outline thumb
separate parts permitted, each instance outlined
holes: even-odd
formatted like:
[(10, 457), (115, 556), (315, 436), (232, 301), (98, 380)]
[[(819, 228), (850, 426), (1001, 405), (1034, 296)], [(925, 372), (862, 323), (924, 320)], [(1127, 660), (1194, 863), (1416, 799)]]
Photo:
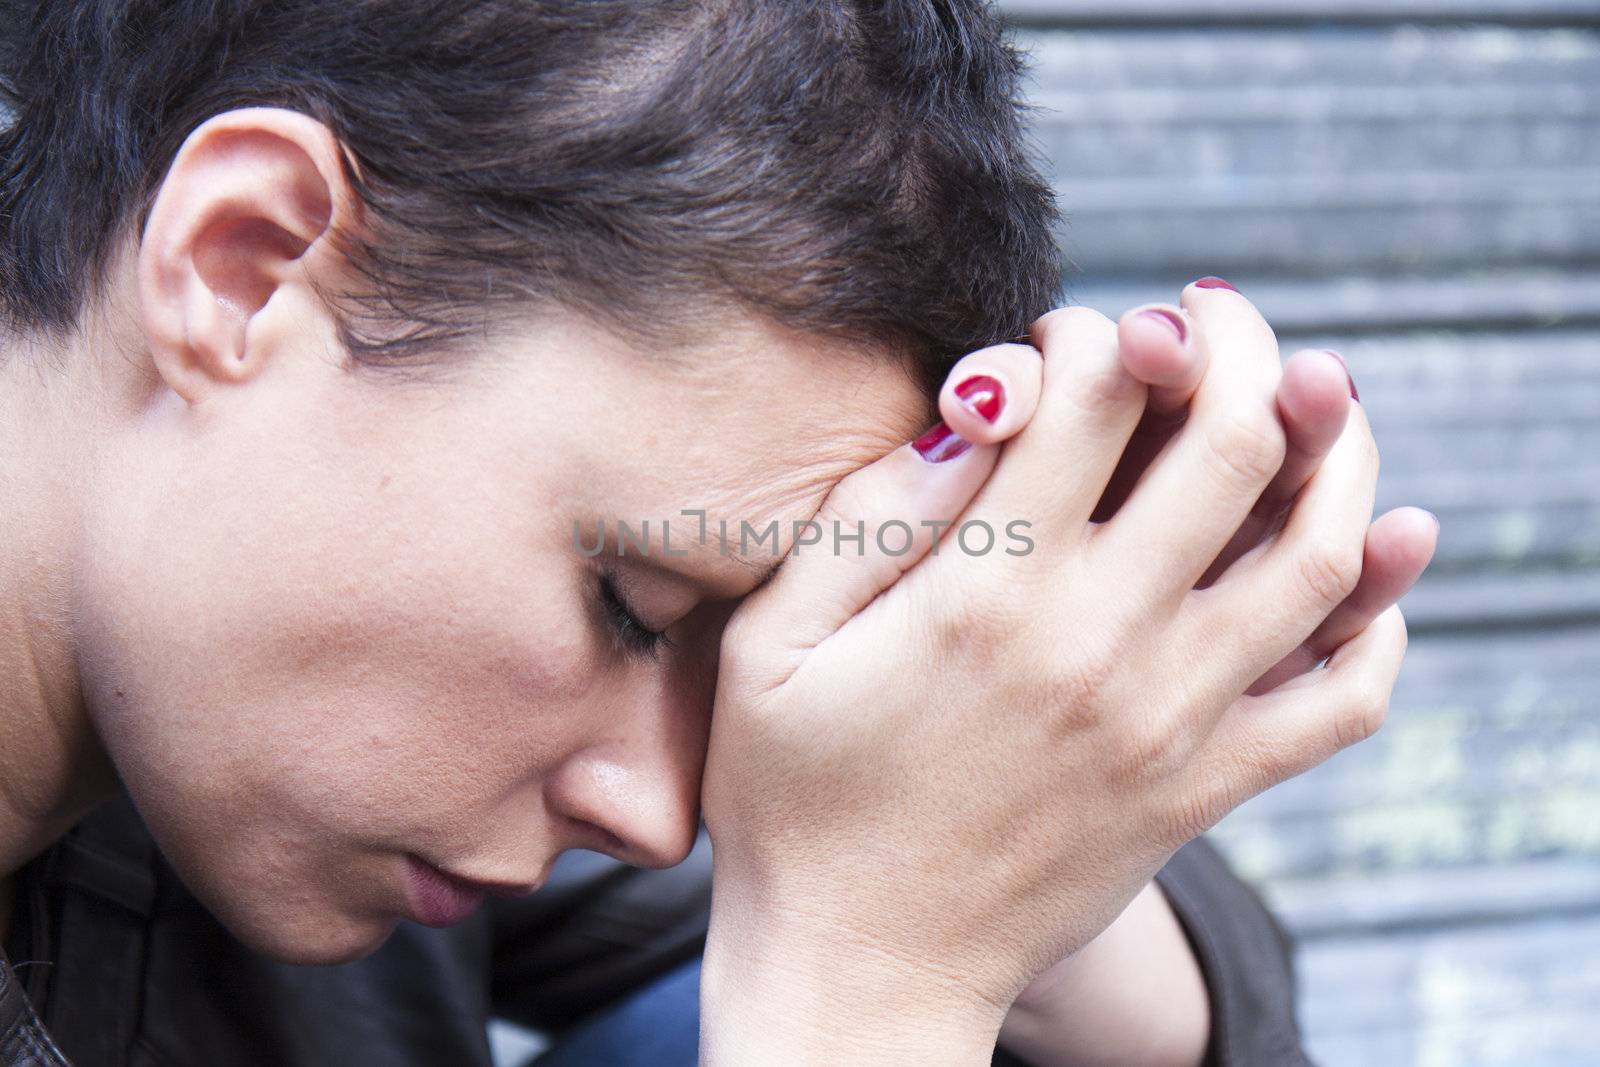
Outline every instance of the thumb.
[(976, 442), (953, 431), (947, 420), (835, 484), (812, 520), (798, 527), (788, 555), (770, 580), (747, 598), (728, 625), (781, 667), (785, 679), (804, 654), (833, 634), (930, 551), (972, 500), (995, 467), (1003, 441), (1021, 430), (1036, 409), (1042, 381), (1042, 360), (1036, 350), (1022, 345), (1002, 345), (972, 353), (956, 364), (941, 391), (941, 407), (983, 441)]

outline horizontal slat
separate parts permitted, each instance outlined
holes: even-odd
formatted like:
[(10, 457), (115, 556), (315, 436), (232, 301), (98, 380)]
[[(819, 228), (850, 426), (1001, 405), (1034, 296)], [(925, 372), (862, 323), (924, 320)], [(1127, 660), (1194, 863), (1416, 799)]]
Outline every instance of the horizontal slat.
[[(1565, 681), (1541, 691), (1539, 709), (1521, 719), (1475, 703), (1470, 695), (1457, 690), (1454, 703), (1424, 708), (1406, 701), (1395, 704), (1380, 734), (1336, 757), (1310, 777), (1294, 780), (1252, 802), (1232, 817), (1222, 837), (1253, 853), (1252, 872), (1267, 878), (1376, 869), (1370, 858), (1385, 855), (1407, 869), (1425, 859), (1452, 867), (1522, 858), (1543, 852), (1557, 838), (1600, 859), (1600, 827), (1557, 824), (1553, 816), (1581, 798), (1600, 801), (1600, 786), (1590, 780), (1600, 769), (1600, 734), (1588, 720), (1600, 709)], [(1298, 833), (1319, 821), (1337, 840), (1305, 842), (1286, 841), (1262, 862), (1260, 835)], [(1391, 819), (1399, 823), (1411, 816), (1435, 830), (1448, 825), (1450, 834), (1427, 840), (1405, 825), (1372, 827), (1374, 820)], [(1529, 830), (1514, 839), (1498, 837), (1514, 826)]]
[(1348, 211), (1447, 206), (1454, 208), (1559, 208), (1565, 212), (1600, 209), (1600, 190), (1592, 184), (1592, 170), (1539, 172), (1522, 169), (1471, 175), (1452, 170), (1432, 173), (1292, 174), (1286, 177), (1231, 174), (1173, 176), (1169, 178), (1125, 178), (1070, 182), (1057, 188), (1061, 203), (1076, 231), (1090, 218), (1203, 211), (1228, 214), (1288, 211), (1313, 211), (1331, 215)]
[(1440, 928), (1467, 923), (1503, 922), (1551, 914), (1600, 917), (1600, 860), (1577, 859), (1462, 868), (1443, 873), (1410, 871), (1349, 877), (1306, 880), (1283, 879), (1273, 883), (1266, 892), (1275, 911), (1291, 927), (1298, 940)]
[(1594, 1067), (1600, 1036), (1600, 917), (1577, 919), (1563, 916), (1540, 921), (1509, 922), (1400, 935), (1313, 942), (1298, 954), (1302, 1019), (1313, 1059), (1330, 1067), (1405, 1067)]
[[(1327, 773), (1320, 783), (1297, 782), (1255, 805), (1246, 821), (1285, 834), (1322, 820), (1328, 829), (1346, 835), (1342, 870), (1370, 870), (1372, 865), (1358, 860), (1386, 849), (1391, 856), (1398, 844), (1427, 846), (1427, 855), (1450, 867), (1535, 854), (1544, 850), (1530, 839), (1518, 842), (1518, 851), (1496, 856), (1463, 840), (1422, 842), (1404, 836), (1406, 827), (1384, 828), (1375, 836), (1367, 833), (1374, 818), (1417, 818), (1452, 827), (1452, 835), (1488, 826), (1491, 818), (1502, 824), (1540, 819), (1555, 810), (1552, 797), (1600, 799), (1600, 788), (1587, 780), (1600, 769), (1595, 753), (1600, 738), (1586, 720), (1597, 709), (1584, 703), (1581, 711), (1547, 709), (1531, 721), (1508, 724), (1491, 713), (1465, 702), (1425, 713), (1403, 706), (1392, 709), (1385, 739), (1339, 757), (1338, 774)], [(1540, 829), (1538, 842), (1563, 833), (1569, 846), (1600, 849), (1600, 830), (1569, 826)], [(1397, 754), (1418, 764), (1410, 780), (1397, 780)], [(1292, 853), (1304, 859), (1319, 855), (1325, 844)], [(1552, 691), (1546, 696), (1552, 706), (1574, 696)], [(1571, 751), (1546, 752), (1544, 747), (1554, 739)], [(1237, 826), (1223, 836), (1239, 840)], [(1290, 873), (1285, 869), (1272, 872), (1275, 878)]]
[[(1410, 500), (1452, 508), (1492, 506), (1504, 510), (1518, 510), (1545, 505), (1600, 505), (1600, 457), (1574, 455), (1559, 469), (1486, 470), (1475, 472), (1464, 467), (1431, 471), (1419, 466), (1411, 469), (1392, 470), (1388, 473), (1386, 502), (1399, 503)], [(1436, 426), (1436, 432), (1445, 432), (1452, 427)], [(1582, 401), (1582, 396), (1573, 399), (1573, 408)]]
[(1411, 631), (1450, 630), (1486, 627), (1569, 625), (1585, 622), (1600, 626), (1600, 567), (1525, 573), (1452, 573), (1437, 578), (1430, 573), (1404, 597), (1403, 608)]
[(1331, 31), (1043, 32), (1031, 35), (1033, 126), (1068, 222), (1063, 238), (1071, 263), (1090, 277), (1186, 270), (1233, 272), (1273, 270), (1331, 274), (1481, 269), (1493, 264), (1593, 264), (1600, 254), (1600, 32), (1479, 28), (1446, 32), (1390, 27)]
[[(1448, 275), (1407, 274), (1319, 277), (1263, 271), (1254, 265), (1227, 275), (1265, 315), (1288, 346), (1342, 339), (1337, 333), (1383, 331), (1415, 326), (1449, 329), (1457, 335), (1437, 337), (1432, 350), (1440, 360), (1454, 359), (1449, 347), (1459, 345), (1459, 331), (1475, 327), (1521, 324), (1551, 327), (1566, 324), (1596, 324), (1595, 332), (1577, 334), (1575, 344), (1590, 352), (1600, 336), (1600, 270), (1490, 270)], [(1114, 317), (1129, 308), (1151, 301), (1172, 301), (1199, 273), (1164, 269), (1159, 260), (1142, 268), (1137, 278), (1075, 273), (1066, 278), (1067, 301), (1092, 307)], [(1538, 335), (1531, 335), (1529, 343), (1542, 344)], [(1587, 355), (1582, 362), (1597, 363)]]
[(1473, 174), (1454, 169), (1448, 171), (1391, 173), (1304, 173), (1285, 176), (1187, 174), (1152, 178), (1121, 177), (1096, 181), (1069, 181), (1058, 186), (1059, 201), (1077, 229), (1090, 217), (1179, 213), (1191, 211), (1230, 212), (1316, 211), (1331, 214), (1356, 210), (1384, 210), (1433, 207), (1552, 207), (1571, 212), (1600, 206), (1600, 191), (1592, 183), (1595, 174), (1579, 170), (1544, 172), (1517, 170)]
[(1093, 274), (1162, 270), (1231, 275), (1255, 271), (1294, 271), (1326, 274), (1450, 269), (1464, 272), (1487, 266), (1547, 263), (1585, 267), (1600, 253), (1600, 202), (1583, 202), (1576, 188), (1562, 203), (1534, 204), (1373, 206), (1342, 208), (1273, 202), (1250, 209), (1216, 209), (1175, 201), (1145, 210), (1074, 216), (1070, 197), (1063, 202), (1068, 222), (1061, 237), (1073, 268)]
[(1253, 878), (1308, 878), (1334, 874), (1357, 876), (1392, 870), (1431, 871), (1444, 878), (1456, 867), (1568, 856), (1600, 857), (1600, 842), (1594, 830), (1578, 824), (1600, 807), (1600, 789), (1551, 789), (1547, 798), (1487, 798), (1480, 803), (1436, 802), (1386, 803), (1377, 799), (1367, 800), (1367, 811), (1331, 811), (1316, 815), (1303, 814), (1242, 826), (1235, 824), (1217, 836), (1247, 862), (1246, 872)]
[(1529, 88), (1590, 85), (1600, 58), (1600, 39), (1594, 28), (1524, 29), (1476, 26), (1423, 28), (1395, 25), (1336, 29), (1232, 29), (1228, 28), (1041, 31), (1019, 34), (1016, 40), (1029, 54), (1032, 94), (1047, 98), (1051, 92), (1100, 91), (1109, 107), (1126, 94), (1165, 90), (1208, 91), (1252, 86), (1280, 89), (1290, 93), (1346, 88), (1359, 93), (1454, 86), (1476, 94), (1489, 84), (1517, 94)]
[[(1029, 94), (1028, 103), (1037, 109), (1035, 127), (1049, 132), (1056, 126), (1067, 132), (1121, 124), (1169, 125), (1198, 122), (1228, 126), (1315, 122), (1324, 127), (1400, 123), (1419, 121), (1484, 124), (1505, 120), (1592, 120), (1600, 116), (1600, 102), (1577, 78), (1531, 86), (1511, 84), (1440, 85), (1431, 75), (1426, 83), (1377, 86), (1298, 82), (1290, 85), (1149, 88), (1145, 86), (1117, 88), (1086, 86), (1081, 89), (1047, 88)], [(1392, 170), (1392, 159), (1372, 159), (1371, 164)], [(1052, 71), (1041, 75), (1054, 83)], [(1552, 122), (1552, 129), (1567, 128)]]
[(1600, 22), (1592, 0), (1001, 0), (1001, 9), (1012, 19), (1053, 24), (1097, 24), (1111, 22), (1218, 22), (1268, 20), (1294, 23), (1331, 20), (1471, 20), (1529, 22)]
[(1385, 726), (1371, 738), (1336, 755), (1317, 768), (1251, 800), (1223, 820), (1214, 831), (1250, 876), (1268, 881), (1349, 873), (1514, 862), (1558, 852), (1600, 860), (1600, 681), (1600, 621), (1588, 625), (1544, 629), (1413, 635)]
[[(1038, 141), (1065, 173), (1057, 189), (1063, 207), (1074, 219), (1137, 209), (1175, 183), (1195, 185), (1176, 202), (1219, 211), (1298, 199), (1331, 209), (1403, 207), (1416, 201), (1418, 188), (1434, 184), (1457, 205), (1475, 203), (1545, 203), (1579, 198), (1600, 167), (1600, 116), (1578, 119), (1542, 115), (1523, 117), (1427, 117), (1364, 123), (1337, 118), (1324, 122), (1173, 120), (1129, 120), (1103, 114), (1099, 120), (1073, 122), (1043, 114), (1034, 125)], [(1130, 180), (1127, 203), (1115, 200), (1115, 183)], [(1493, 181), (1518, 183), (1496, 193)]]

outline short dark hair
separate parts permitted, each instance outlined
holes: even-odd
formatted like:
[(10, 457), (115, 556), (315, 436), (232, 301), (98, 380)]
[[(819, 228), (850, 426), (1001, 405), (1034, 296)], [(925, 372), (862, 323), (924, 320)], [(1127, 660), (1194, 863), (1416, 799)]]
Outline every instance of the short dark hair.
[(549, 301), (623, 323), (725, 300), (795, 328), (910, 350), (934, 387), (952, 356), (1020, 333), (1052, 304), (1061, 280), (1053, 196), (1029, 157), (1018, 94), (1022, 59), (984, 0), (93, 0), (0, 0), (0, 90), (15, 119), (0, 137), (0, 319), (17, 333), (69, 331), (102, 278), (115, 237), (144, 222), (157, 185), (186, 135), (207, 118), (234, 107), (276, 104), (324, 121), (359, 167), (346, 169), (374, 238), (334, 235), (372, 289), (340, 316), (344, 342), (358, 361), (392, 365), (460, 339), (493, 306)]

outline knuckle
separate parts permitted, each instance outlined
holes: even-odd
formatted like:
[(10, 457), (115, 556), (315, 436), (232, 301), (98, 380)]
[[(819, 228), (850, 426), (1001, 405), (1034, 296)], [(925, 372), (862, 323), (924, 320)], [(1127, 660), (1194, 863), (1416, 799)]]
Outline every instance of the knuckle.
[(1119, 355), (1116, 325), (1102, 314), (1084, 307), (1067, 307), (1050, 312), (1036, 322), (1033, 335), (1044, 360), (1043, 406), (1062, 405), (1093, 416), (1143, 403), (1144, 386), (1127, 371)]
[(1065, 732), (1072, 733), (1096, 727), (1103, 720), (1102, 679), (1081, 664), (1075, 664), (1071, 667), (1058, 668), (1050, 671), (1043, 677), (1038, 698), (1045, 712), (1062, 725)]
[(1203, 439), (1214, 467), (1229, 486), (1248, 488), (1262, 486), (1269, 482), (1282, 466), (1286, 453), (1286, 440), (1276, 418), (1263, 407), (1258, 411), (1228, 409), (1206, 423)]
[(850, 525), (870, 514), (877, 495), (867, 487), (867, 478), (852, 476), (839, 481), (828, 493), (812, 520), (829, 530), (834, 522)]
[[(1019, 341), (1009, 341), (996, 343), (977, 350), (964, 357), (956, 366), (960, 367), (969, 362), (976, 363), (987, 358), (998, 359), (1002, 361), (1014, 359), (1026, 362), (1037, 362), (1040, 356), (1039, 350), (1030, 344)], [(965, 376), (953, 373), (947, 377), (958, 382)]]
[(1055, 309), (1040, 317), (1033, 325), (1032, 334), (1042, 350), (1076, 336), (1104, 339), (1108, 335), (1115, 335), (1116, 325), (1108, 317), (1090, 308), (1081, 306), (1069, 306)]
[(1392, 606), (1395, 633), (1394, 640), (1398, 651), (1403, 657), (1409, 645), (1409, 630), (1403, 614), (1398, 604)]
[(1245, 784), (1244, 796), (1254, 796), (1302, 772), (1305, 767), (1305, 752), (1293, 740), (1268, 735), (1258, 738), (1241, 752), (1239, 760), (1239, 776)]
[(1389, 704), (1387, 694), (1364, 693), (1351, 702), (1335, 718), (1334, 725), (1336, 746), (1341, 750), (1365, 740), (1377, 733), (1386, 720)]
[(1145, 386), (1128, 371), (1114, 353), (1107, 353), (1097, 368), (1083, 377), (1064, 383), (1061, 390), (1078, 409), (1091, 415), (1120, 410), (1136, 403), (1142, 405), (1145, 395)]
[(1095, 641), (1082, 644), (1069, 655), (1060, 658), (1044, 672), (1039, 699), (1046, 713), (1062, 723), (1067, 732), (1094, 727), (1102, 723), (1117, 669), (1117, 659), (1108, 642)]
[(1361, 576), (1362, 560), (1360, 551), (1335, 543), (1321, 543), (1309, 546), (1298, 558), (1297, 563), (1299, 582), (1317, 607), (1330, 611), (1353, 593)]
[(1187, 753), (1177, 721), (1172, 716), (1146, 715), (1126, 731), (1120, 756), (1112, 768), (1113, 778), (1122, 785), (1163, 780), (1175, 773), (1184, 764)]
[(1014, 605), (1015, 598), (997, 594), (983, 586), (970, 588), (963, 584), (952, 583), (944, 592), (943, 603), (927, 616), (933, 645), (944, 655), (956, 655), (964, 662), (987, 665), (996, 661), (1002, 652), (1016, 645), (1021, 617)]

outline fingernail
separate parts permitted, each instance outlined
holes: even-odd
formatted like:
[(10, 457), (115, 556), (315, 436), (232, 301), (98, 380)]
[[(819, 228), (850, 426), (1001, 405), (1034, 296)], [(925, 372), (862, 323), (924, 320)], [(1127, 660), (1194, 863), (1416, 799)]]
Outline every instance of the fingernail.
[(1207, 289), (1223, 289), (1238, 292), (1237, 288), (1220, 277), (1208, 276), (1197, 280), (1192, 284), (1196, 287)]
[(1352, 400), (1353, 399), (1359, 402), (1359, 394), (1349, 370), (1348, 366), (1343, 358), (1338, 352), (1331, 350), (1321, 350), (1336, 359), (1345, 370)]
[(992, 424), (996, 421), (1004, 404), (1004, 390), (1000, 380), (988, 375), (975, 375), (959, 383), (954, 392), (965, 408)]
[(1163, 308), (1152, 308), (1140, 312), (1138, 317), (1148, 319), (1161, 324), (1175, 333), (1180, 343), (1185, 343), (1187, 339), (1187, 327), (1182, 318), (1171, 311)]
[(1436, 531), (1436, 537), (1440, 531), (1441, 527), (1440, 521), (1437, 515), (1429, 511), (1427, 513), (1432, 520)]
[(913, 446), (923, 459), (930, 463), (940, 463), (954, 458), (966, 452), (971, 446), (971, 442), (955, 434), (942, 419), (915, 441)]

